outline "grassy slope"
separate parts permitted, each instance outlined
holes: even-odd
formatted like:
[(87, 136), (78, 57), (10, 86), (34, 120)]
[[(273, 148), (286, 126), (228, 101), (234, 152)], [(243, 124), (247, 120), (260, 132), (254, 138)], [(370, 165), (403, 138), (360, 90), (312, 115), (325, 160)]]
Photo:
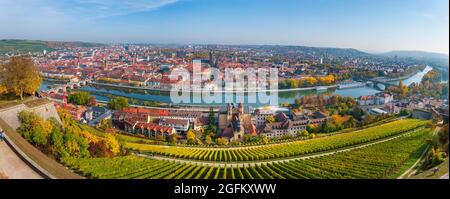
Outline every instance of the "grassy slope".
[(10, 52), (19, 52), (23, 53), (32, 52), (41, 52), (44, 50), (50, 51), (56, 48), (63, 47), (91, 47), (102, 46), (102, 44), (91, 43), (85, 42), (61, 42), (47, 41), (25, 40), (0, 40), (0, 54), (2, 54)]
[(0, 40), (0, 53), (4, 53), (17, 51), (22, 52), (30, 52), (28, 51), (34, 52), (46, 50), (51, 50), (51, 48), (45, 43), (47, 42), (39, 41), (18, 40)]
[(438, 179), (442, 176), (449, 172), (449, 160), (447, 157), (447, 160), (443, 163), (437, 166), (438, 170), (435, 174), (432, 170), (432, 169), (427, 170), (415, 175), (408, 177), (411, 179)]

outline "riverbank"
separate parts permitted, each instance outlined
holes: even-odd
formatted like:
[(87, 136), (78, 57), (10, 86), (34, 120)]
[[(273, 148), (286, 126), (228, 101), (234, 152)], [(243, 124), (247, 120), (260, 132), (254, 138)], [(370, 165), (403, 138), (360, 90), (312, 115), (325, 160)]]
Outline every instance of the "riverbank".
[[(256, 93), (265, 92), (284, 92), (297, 91), (318, 90), (323, 90), (328, 89), (337, 88), (340, 86), (338, 85), (332, 85), (330, 86), (320, 86), (310, 87), (300, 88), (280, 89), (268, 89), (260, 90), (256, 88), (253, 90), (249, 91), (248, 89), (246, 90), (219, 90), (216, 92), (221, 93), (241, 93), (258, 92)], [(171, 90), (165, 89), (152, 88), (144, 87), (129, 86), (125, 85), (112, 84), (95, 82), (92, 82), (88, 84), (94, 85), (112, 87), (122, 88), (129, 89), (137, 89), (151, 91), (167, 92), (171, 92)], [(192, 90), (191, 93), (199, 93), (204, 92), (206, 91), (200, 90)]]
[[(349, 89), (347, 88), (340, 88), (340, 84), (333, 84), (335, 85), (323, 86), (318, 86), (298, 88), (276, 89), (267, 89), (261, 90), (257, 88), (253, 90), (246, 89), (234, 90), (229, 90), (221, 89), (214, 92), (223, 93), (247, 93), (276, 92), (280, 92), (303, 91), (317, 90), (318, 91), (332, 89)], [(96, 82), (94, 81), (89, 84), (94, 85), (119, 88), (130, 89), (136, 89), (150, 91), (171, 92), (171, 89), (164, 89), (145, 87), (133, 86), (116, 84), (104, 83)], [(368, 81), (373, 81), (390, 82), (399, 81), (411, 78), (425, 71), (427, 72), (432, 67), (427, 66), (424, 70), (417, 71), (413, 73), (400, 77), (387, 79), (383, 77), (374, 78)], [(191, 93), (199, 93), (204, 92), (203, 90), (192, 90)], [(362, 86), (357, 86), (360, 87)]]
[(391, 78), (387, 79), (386, 78), (382, 79), (378, 79), (374, 78), (373, 80), (377, 81), (388, 82), (396, 82), (401, 81), (412, 78), (415, 76), (423, 74), (423, 75), (432, 70), (433, 70), (433, 68), (429, 66), (427, 66), (422, 70), (416, 71), (410, 74), (403, 76), (395, 78)]
[[(170, 96), (170, 92), (166, 90), (160, 91), (139, 87), (135, 87), (119, 85), (112, 85), (100, 83), (92, 83), (76, 90), (88, 92), (99, 100), (104, 101), (108, 101), (113, 97), (118, 96), (130, 99), (135, 99), (141, 102), (156, 102), (167, 105), (182, 106), (182, 104), (174, 104)], [(320, 88), (325, 90), (317, 90), (318, 87), (287, 89), (280, 89), (270, 94), (278, 95), (278, 104), (283, 104), (285, 103), (294, 104), (296, 99), (306, 96), (321, 95), (339, 95), (345, 97), (359, 98), (360, 96), (373, 95), (382, 91), (370, 86), (351, 88), (339, 89), (337, 85), (334, 85)], [(240, 92), (242, 93), (233, 93), (232, 102), (236, 103), (243, 102), (249, 107), (262, 107), (267, 105), (268, 103), (260, 102), (258, 92), (248, 93)], [(202, 95), (202, 102), (188, 103), (191, 105), (201, 107), (201, 105), (216, 106), (224, 106), (228, 103), (230, 99), (225, 97), (222, 93), (222, 97), (216, 103), (216, 98), (213, 96)], [(427, 67), (425, 70), (403, 81), (404, 85), (409, 85), (414, 82), (416, 83), (420, 83), (425, 73), (432, 69), (431, 67)], [(46, 88), (54, 83), (45, 81), (40, 90), (46, 90)], [(148, 104), (138, 103), (138, 105), (143, 105), (148, 106)], [(193, 94), (191, 92), (190, 96), (192, 101)], [(256, 102), (251, 100), (256, 98)], [(215, 103), (206, 103), (213, 101)]]

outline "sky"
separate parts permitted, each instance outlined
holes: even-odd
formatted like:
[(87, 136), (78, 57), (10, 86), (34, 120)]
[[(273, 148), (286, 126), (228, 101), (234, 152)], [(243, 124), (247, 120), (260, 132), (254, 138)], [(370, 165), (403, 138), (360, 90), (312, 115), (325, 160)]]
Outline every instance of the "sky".
[(449, 0), (443, 0), (0, 0), (0, 39), (24, 39), (62, 41), (82, 41), (108, 43), (147, 43), (170, 44), (248, 44), (299, 45), (321, 47), (353, 48), (370, 52), (385, 52), (395, 50), (419, 50), (449, 54)]

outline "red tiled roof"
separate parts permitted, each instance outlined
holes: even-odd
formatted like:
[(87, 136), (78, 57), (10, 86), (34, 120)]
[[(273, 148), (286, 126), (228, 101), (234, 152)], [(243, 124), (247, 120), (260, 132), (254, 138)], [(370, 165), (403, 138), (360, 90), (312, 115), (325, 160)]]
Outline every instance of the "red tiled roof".
[(173, 131), (173, 127), (169, 127), (161, 126), (157, 124), (152, 123), (148, 123), (138, 122), (135, 128), (144, 129), (145, 129), (158, 132), (167, 133), (172, 133)]

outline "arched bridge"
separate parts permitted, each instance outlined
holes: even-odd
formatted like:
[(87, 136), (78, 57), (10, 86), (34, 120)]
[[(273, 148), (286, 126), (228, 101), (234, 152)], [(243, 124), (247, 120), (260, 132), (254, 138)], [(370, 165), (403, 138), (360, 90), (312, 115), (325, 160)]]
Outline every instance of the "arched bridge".
[(91, 80), (86, 79), (88, 80), (83, 80), (75, 82), (69, 82), (65, 84), (61, 84), (54, 87), (53, 87), (46, 92), (51, 93), (57, 93), (62, 91), (63, 92), (67, 92), (68, 89), (72, 90), (78, 88), (80, 88), (87, 85), (87, 84), (91, 83)]

